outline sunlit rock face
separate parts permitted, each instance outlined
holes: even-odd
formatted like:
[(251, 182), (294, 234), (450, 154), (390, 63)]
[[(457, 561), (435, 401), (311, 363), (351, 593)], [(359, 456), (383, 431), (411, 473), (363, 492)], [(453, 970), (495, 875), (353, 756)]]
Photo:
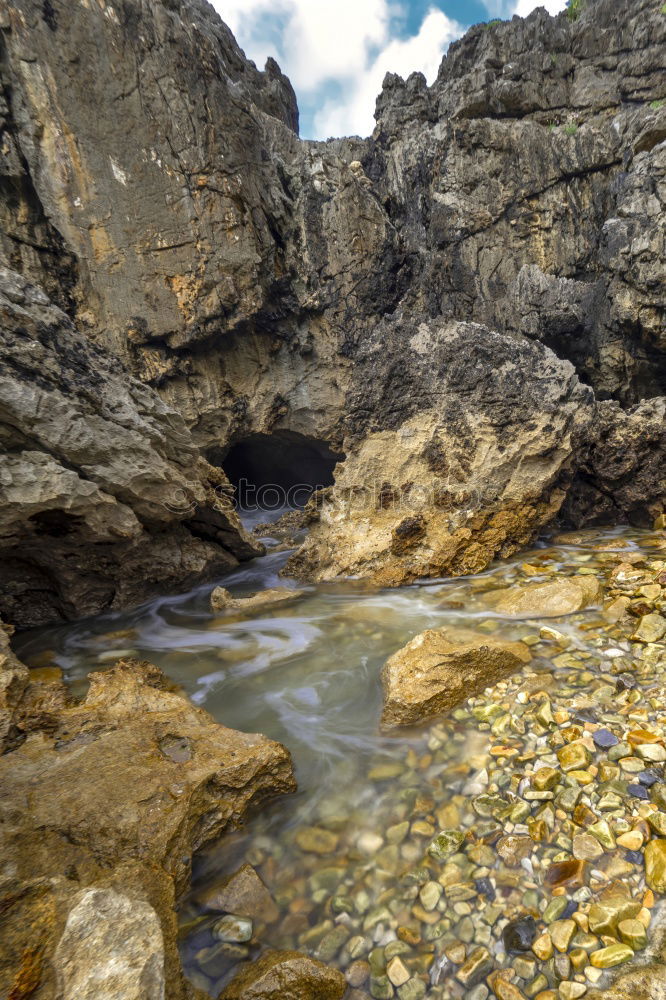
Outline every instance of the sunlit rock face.
[[(473, 28), (451, 47), (431, 88), (420, 75), (385, 78), (373, 137), (311, 142), (298, 139), (294, 91), (273, 61), (261, 72), (249, 63), (211, 7), (198, 0), (134, 0), (120, 5), (17, 0), (2, 16), (3, 137), (7, 153), (1, 169), (0, 246), (7, 264), (43, 288), (85, 337), (113, 355), (184, 418), (195, 445), (222, 467), (230, 448), (254, 435), (300, 434), (347, 458), (337, 466), (336, 485), (368, 475), (377, 434), (398, 434), (406, 418), (419, 443), (412, 468), (390, 469), (396, 489), (423, 470), (418, 454), (434, 434), (451, 463), (465, 466), (457, 505), (444, 525), (434, 508), (424, 513), (428, 526), (408, 554), (390, 539), (400, 522), (370, 526), (377, 543), (368, 555), (368, 531), (354, 520), (344, 534), (325, 509), (301, 561), (320, 576), (356, 571), (392, 582), (437, 571), (466, 572), (526, 541), (563, 508), (573, 524), (602, 517), (647, 519), (663, 507), (663, 411), (653, 400), (664, 392), (663, 186), (666, 163), (666, 107), (662, 106), (666, 20), (653, 0), (594, 0), (576, 20), (538, 10), (528, 18)], [(453, 384), (446, 359), (458, 342), (450, 332), (472, 322), (478, 333), (480, 384), (494, 382), (481, 419)], [(504, 453), (503, 430), (493, 422), (494, 398), (538, 398), (558, 411), (541, 429), (526, 427), (529, 460), (521, 465), (518, 429)], [(496, 366), (483, 338), (493, 335), (501, 345), (515, 344), (526, 364)], [(487, 480), (501, 501), (472, 510), (461, 494)], [(646, 457), (637, 469), (640, 497), (620, 472), (630, 450)], [(450, 413), (454, 402), (473, 431), (459, 437)], [(399, 448), (382, 440), (389, 463), (399, 463)], [(509, 482), (522, 480), (513, 507), (507, 503)], [(608, 479), (607, 446), (619, 478)], [(335, 545), (342, 549), (336, 564), (327, 553)], [(499, 514), (515, 525), (488, 523)], [(651, 411), (630, 409), (649, 399)], [(426, 339), (425, 355), (413, 344)]]

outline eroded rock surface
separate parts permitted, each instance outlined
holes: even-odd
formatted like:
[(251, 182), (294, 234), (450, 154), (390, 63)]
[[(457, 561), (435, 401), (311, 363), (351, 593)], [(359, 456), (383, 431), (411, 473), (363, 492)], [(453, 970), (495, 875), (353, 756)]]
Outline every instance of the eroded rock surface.
[(113, 890), (92, 888), (85, 890), (75, 896), (53, 958), (59, 993), (65, 997), (75, 997), (81, 1000), (160, 1000), (165, 996), (164, 941), (158, 917), (154, 909), (146, 902), (134, 900)]
[(243, 532), (234, 511), (220, 503), (224, 477), (202, 459), (180, 415), (147, 386), (128, 376), (122, 365), (79, 333), (65, 314), (39, 289), (15, 273), (0, 269), (0, 444), (0, 613), (21, 627), (133, 604), (150, 595), (177, 586), (185, 587), (202, 576), (215, 576), (263, 550)]
[[(248, 810), (268, 797), (295, 790), (290, 758), (284, 747), (261, 736), (238, 733), (216, 724), (206, 712), (191, 705), (153, 665), (123, 660), (110, 670), (92, 674), (89, 693), (83, 702), (66, 704), (52, 714), (47, 729), (27, 722), (18, 702), (12, 714), (12, 746), (0, 759), (0, 828), (2, 837), (0, 991), (7, 996), (125, 997), (146, 1000), (188, 997), (177, 953), (175, 903), (189, 882), (191, 856), (204, 842), (237, 825)], [(15, 677), (16, 666), (6, 660), (0, 675)], [(29, 700), (30, 684), (25, 670), (23, 701)]]
[(592, 436), (581, 457), (573, 484), (565, 505), (564, 514), (567, 519), (579, 525), (594, 523), (614, 523), (623, 518), (643, 527), (662, 509), (666, 495), (666, 399), (659, 397), (645, 400), (625, 411), (615, 402), (605, 402), (597, 407)]
[(367, 374), (351, 397), (350, 420), (356, 435), (334, 484), (317, 506), (319, 517), (304, 545), (288, 564), (293, 574), (327, 579), (340, 575), (367, 575), (380, 584), (396, 584), (424, 576), (479, 572), (497, 555), (507, 556), (526, 544), (538, 529), (557, 515), (570, 483), (577, 453), (593, 419), (593, 393), (579, 382), (571, 365), (540, 345), (521, 341), (472, 323), (413, 324), (406, 320), (399, 325), (387, 323), (365, 342), (356, 361)]
[(382, 684), (385, 693), (381, 724), (386, 728), (420, 723), (453, 707), (530, 662), (531, 656), (526, 643), (498, 640), (469, 630), (444, 628), (422, 632), (387, 660), (382, 670)]

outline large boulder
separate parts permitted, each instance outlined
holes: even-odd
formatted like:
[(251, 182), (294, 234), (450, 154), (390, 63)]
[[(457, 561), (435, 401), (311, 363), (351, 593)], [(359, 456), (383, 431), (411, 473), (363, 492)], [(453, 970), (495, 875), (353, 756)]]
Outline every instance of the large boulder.
[[(3, 860), (0, 929), (0, 994), (19, 997), (26, 982), (32, 982), (43, 1000), (62, 996), (88, 998), (128, 997), (134, 1000), (183, 1000), (188, 995), (177, 951), (176, 903), (188, 885), (192, 855), (201, 845), (241, 822), (247, 811), (271, 796), (295, 790), (290, 757), (284, 747), (258, 735), (243, 734), (216, 724), (206, 712), (190, 704), (154, 665), (123, 660), (112, 669), (91, 675), (89, 692), (83, 702), (62, 704), (47, 717), (30, 718), (30, 677), (19, 678), (24, 694), (14, 698), (9, 748), (0, 759), (0, 841)], [(6, 660), (0, 672), (15, 677), (16, 666)]]
[(318, 502), (318, 518), (302, 548), (289, 560), (288, 572), (321, 580), (343, 575), (362, 575), (382, 585), (396, 585), (421, 577), (472, 573), (482, 570), (497, 556), (507, 556), (530, 542), (541, 527), (556, 517), (569, 487), (579, 449), (594, 418), (594, 401), (590, 389), (579, 382), (571, 365), (540, 344), (511, 338), (472, 323), (420, 323), (407, 320), (388, 323), (367, 339), (359, 356), (355, 388), (349, 399), (349, 424), (354, 436), (333, 485)]
[(419, 723), (448, 710), (530, 662), (531, 656), (528, 648), (523, 642), (509, 642), (464, 629), (444, 628), (422, 632), (390, 657), (383, 666), (381, 675), (384, 694), (384, 700), (381, 721), (383, 727), (388, 728)]
[(241, 970), (221, 994), (220, 1000), (342, 1000), (347, 988), (347, 983), (343, 974), (306, 955), (294, 951), (276, 952), (269, 952), (256, 962)]

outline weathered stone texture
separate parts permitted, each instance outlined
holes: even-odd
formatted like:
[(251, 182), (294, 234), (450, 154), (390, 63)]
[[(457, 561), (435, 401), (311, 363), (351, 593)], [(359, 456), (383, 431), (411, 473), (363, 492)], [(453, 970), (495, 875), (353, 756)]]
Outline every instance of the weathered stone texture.
[(28, 672), (5, 649), (0, 667), (0, 691), (11, 691), (10, 704), (0, 707), (0, 733), (11, 737), (0, 760), (0, 831), (2, 864), (0, 878), (0, 993), (4, 996), (34, 996), (39, 1000), (61, 997), (183, 1000), (193, 994), (183, 977), (177, 951), (176, 903), (189, 883), (192, 854), (206, 842), (240, 823), (247, 812), (270, 796), (295, 790), (290, 758), (284, 747), (262, 736), (239, 733), (216, 724), (206, 712), (190, 704), (154, 665), (122, 660), (113, 669), (92, 674), (89, 693), (81, 703), (70, 702), (59, 682), (51, 686), (51, 714), (34, 713), (35, 700)]
[[(482, 505), (472, 522), (461, 505), (452, 530), (470, 530), (449, 556), (420, 554), (410, 573), (467, 572), (523, 543), (560, 512), (575, 525), (602, 518), (646, 520), (664, 507), (663, 457), (664, 321), (666, 117), (663, 74), (666, 20), (654, 0), (591, 0), (576, 20), (538, 10), (526, 19), (474, 27), (450, 49), (431, 88), (421, 75), (385, 78), (371, 138), (299, 141), (294, 93), (272, 60), (262, 73), (249, 63), (220, 19), (203, 0), (129, 0), (100, 4), (14, 0), (0, 20), (0, 125), (7, 157), (0, 180), (0, 250), (7, 265), (43, 287), (87, 339), (104, 347), (180, 414), (204, 454), (222, 466), (227, 448), (251, 433), (299, 432), (349, 456), (337, 475), (345, 485), (364, 468), (376, 434), (395, 434), (405, 421), (456, 431), (452, 403), (475, 429), (440, 443), (504, 494), (502, 399), (535, 398), (542, 383), (547, 404), (565, 383), (576, 414), (544, 421), (541, 453), (528, 420), (529, 460), (517, 469), (518, 436), (508, 445), (517, 474), (536, 478), (512, 508)], [(392, 568), (415, 543), (428, 547), (428, 526), (394, 523), (369, 560), (360, 534), (337, 570), (382, 571), (388, 583), (410, 575)], [(165, 546), (158, 574), (183, 581), (215, 560), (213, 551), (200, 552), (176, 572), (181, 543)], [(309, 542), (301, 562), (324, 559), (338, 529), (322, 516), (320, 553)], [(128, 561), (127, 594), (114, 591), (115, 603), (130, 603), (140, 595), (139, 561)], [(83, 597), (72, 594), (56, 613), (47, 599), (44, 616), (87, 612)], [(488, 403), (480, 419), (466, 398), (478, 375)], [(473, 323), (469, 353), (446, 361), (459, 344), (459, 324)], [(49, 449), (42, 443), (38, 478), (57, 478)], [(107, 499), (85, 500), (87, 523), (102, 518)], [(514, 349), (522, 361), (495, 366), (490, 336), (504, 359)], [(582, 385), (559, 376), (568, 360)], [(114, 572), (104, 565), (99, 573), (108, 592)], [(30, 478), (20, 469), (21, 495), (28, 498)], [(33, 382), (37, 359), (21, 376)], [(441, 381), (438, 397), (430, 369)]]
[(120, 362), (78, 333), (69, 319), (37, 288), (14, 273), (0, 269), (0, 608), (5, 618), (17, 625), (33, 625), (134, 603), (154, 593), (222, 572), (262, 549), (244, 534), (233, 511), (221, 509), (214, 491), (220, 473), (203, 461), (180, 415), (161, 400), (154, 390), (129, 376)]

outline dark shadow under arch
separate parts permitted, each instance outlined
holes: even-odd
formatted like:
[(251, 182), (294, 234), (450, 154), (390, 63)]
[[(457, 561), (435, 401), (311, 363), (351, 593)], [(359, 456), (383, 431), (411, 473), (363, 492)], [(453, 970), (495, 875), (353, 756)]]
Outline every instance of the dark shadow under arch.
[(303, 507), (315, 489), (332, 485), (334, 481), (333, 471), (336, 463), (344, 460), (344, 454), (333, 451), (327, 442), (293, 431), (280, 430), (270, 434), (262, 433), (252, 434), (234, 444), (220, 463), (237, 493), (237, 499), (240, 507), (256, 506), (253, 498), (259, 497), (260, 505), (272, 510), (280, 506)]

